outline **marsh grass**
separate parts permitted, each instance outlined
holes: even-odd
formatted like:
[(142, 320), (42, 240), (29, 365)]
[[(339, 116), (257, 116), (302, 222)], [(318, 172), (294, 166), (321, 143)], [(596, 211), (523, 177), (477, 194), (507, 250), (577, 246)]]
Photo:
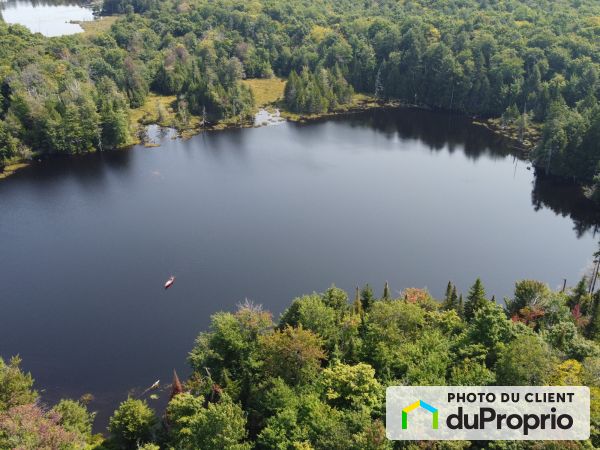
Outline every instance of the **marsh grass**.
[(87, 37), (94, 37), (98, 35), (109, 31), (111, 26), (122, 16), (116, 15), (112, 16), (103, 16), (94, 20), (88, 21), (74, 21), (71, 23), (75, 23), (81, 26), (84, 30), (83, 35)]
[(256, 109), (272, 106), (280, 106), (279, 104), (283, 102), (285, 84), (285, 80), (281, 78), (273, 77), (272, 78), (256, 79), (248, 79), (242, 80), (242, 83), (247, 86), (252, 90), (254, 96)]

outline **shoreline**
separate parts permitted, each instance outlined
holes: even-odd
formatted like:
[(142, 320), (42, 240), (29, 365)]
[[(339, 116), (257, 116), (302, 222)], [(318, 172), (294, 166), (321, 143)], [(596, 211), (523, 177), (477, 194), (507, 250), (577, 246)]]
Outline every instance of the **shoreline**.
[(511, 145), (511, 148), (519, 151), (524, 156), (528, 157), (530, 153), (534, 150), (538, 143), (540, 138), (539, 124), (526, 130), (527, 138), (522, 141), (517, 135), (519, 131), (517, 127), (503, 125), (499, 123), (500, 119), (490, 118), (486, 119), (475, 117), (470, 118), (472, 124), (476, 126), (483, 127), (497, 135), (506, 139), (515, 145)]
[[(385, 109), (408, 109), (413, 108), (428, 111), (437, 110), (426, 106), (406, 104), (396, 100), (380, 101), (372, 97), (362, 94), (357, 94), (360, 96), (351, 103), (326, 112), (314, 114), (302, 114), (290, 112), (283, 109), (278, 105), (271, 104), (259, 106), (257, 111), (263, 109), (268, 111), (278, 107), (281, 117), (287, 121), (297, 123), (306, 123), (374, 110)], [(155, 121), (145, 122), (138, 122), (133, 139), (130, 143), (108, 151), (128, 151), (136, 145), (142, 145), (147, 148), (160, 147), (160, 143), (150, 141), (144, 142), (138, 135), (139, 131), (146, 127), (154, 125), (175, 130), (176, 134), (171, 139), (182, 139), (186, 140), (207, 131), (221, 131), (234, 129), (259, 128), (269, 125), (257, 125), (253, 122), (247, 121), (234, 121), (226, 119), (209, 126), (200, 128), (196, 126), (180, 128)], [(497, 123), (500, 119), (485, 119), (458, 113), (469, 120), (472, 125), (483, 127), (495, 134), (507, 140), (512, 144), (510, 148), (519, 152), (522, 157), (528, 158), (538, 141), (525, 140), (525, 144), (515, 137), (515, 127), (502, 127)], [(34, 161), (30, 159), (13, 161), (5, 166), (0, 166), (0, 182), (22, 169), (30, 166)], [(450, 114), (454, 114), (450, 111), (438, 110)], [(53, 157), (51, 155), (47, 155), (44, 159)], [(586, 186), (580, 186), (583, 191)], [(528, 129), (528, 134), (532, 134)]]

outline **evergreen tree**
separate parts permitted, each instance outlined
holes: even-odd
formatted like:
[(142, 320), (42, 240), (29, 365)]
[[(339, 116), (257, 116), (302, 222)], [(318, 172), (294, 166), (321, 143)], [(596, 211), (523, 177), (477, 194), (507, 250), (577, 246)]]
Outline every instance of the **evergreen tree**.
[(444, 301), (442, 304), (442, 308), (446, 310), (454, 310), (459, 311), (459, 301), (457, 293), (456, 286), (449, 282), (448, 283)]
[(375, 300), (373, 292), (369, 284), (365, 284), (367, 285), (362, 289), (360, 298), (362, 306), (363, 311), (368, 311), (373, 304)]
[(452, 290), (452, 286), (453, 286), (451, 281), (448, 281), (448, 282), (445, 294), (445, 300), (448, 302), (451, 296)]
[(452, 285), (451, 281), (448, 281), (448, 282), (445, 294), (444, 299), (443, 305), (444, 309), (450, 309), (449, 306), (450, 306), (452, 291)]
[(97, 84), (97, 108), (99, 113), (101, 145), (101, 149), (110, 149), (115, 148), (124, 144), (129, 140), (129, 124), (127, 104), (125, 98), (119, 91), (115, 83), (107, 77), (103, 77)]
[(458, 312), (460, 306), (458, 297), (456, 287), (454, 284), (453, 287), (451, 297), (451, 303)]
[(335, 66), (332, 71), (319, 66), (313, 73), (308, 67), (304, 67), (299, 77), (295, 71), (291, 71), (284, 90), (284, 100), (287, 108), (292, 111), (297, 112), (315, 114), (330, 110), (341, 104), (349, 102), (352, 98), (353, 90), (344, 77), (339, 67)]
[(384, 287), (384, 289), (382, 299), (385, 300), (390, 300), (391, 297), (390, 292), (389, 286), (387, 281), (386, 280)]
[(356, 286), (355, 298), (353, 304), (353, 311), (357, 314), (362, 314), (364, 310), (363, 309), (360, 294), (360, 290), (359, 286)]
[(588, 324), (585, 331), (586, 336), (590, 339), (599, 340), (600, 336), (600, 291), (597, 291), (593, 296), (589, 323)]
[(569, 294), (568, 303), (570, 309), (573, 309), (577, 304), (581, 304), (588, 295), (588, 288), (589, 284), (586, 276), (583, 276), (572, 291), (570, 296)]
[(461, 293), (458, 300), (458, 304), (457, 311), (458, 313), (461, 318), (464, 318), (465, 310), (464, 305), (463, 296)]
[(464, 315), (466, 320), (469, 321), (474, 317), (476, 312), (487, 302), (486, 296), (483, 284), (479, 277), (477, 279), (471, 288), (468, 294), (467, 299), (464, 306)]
[(335, 103), (339, 105), (347, 103), (351, 101), (354, 91), (351, 85), (347, 82), (338, 66), (336, 65), (333, 71), (333, 81), (331, 87), (332, 92)]
[(299, 94), (299, 83), (298, 74), (293, 69), (290, 73), (284, 89), (284, 99), (287, 106), (293, 111), (297, 109), (297, 101)]

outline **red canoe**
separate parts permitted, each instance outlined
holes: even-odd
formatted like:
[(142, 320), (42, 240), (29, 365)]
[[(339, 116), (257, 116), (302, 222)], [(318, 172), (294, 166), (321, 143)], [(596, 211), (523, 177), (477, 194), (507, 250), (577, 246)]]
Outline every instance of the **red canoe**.
[(169, 288), (173, 285), (175, 280), (175, 276), (171, 276), (166, 282), (164, 285), (164, 288), (167, 289)]

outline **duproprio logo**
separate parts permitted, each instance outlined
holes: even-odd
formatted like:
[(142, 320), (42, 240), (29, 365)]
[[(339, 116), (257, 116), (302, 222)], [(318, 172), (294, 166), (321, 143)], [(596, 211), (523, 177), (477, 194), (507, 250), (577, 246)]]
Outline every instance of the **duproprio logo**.
[(409, 413), (417, 408), (422, 408), (431, 413), (432, 415), (432, 429), (438, 429), (438, 409), (425, 402), (421, 400), (419, 400), (402, 409), (402, 429), (405, 430), (408, 428), (408, 413)]
[(386, 388), (386, 436), (391, 440), (473, 440), (588, 440), (590, 435), (590, 388), (583, 386), (392, 386)]

